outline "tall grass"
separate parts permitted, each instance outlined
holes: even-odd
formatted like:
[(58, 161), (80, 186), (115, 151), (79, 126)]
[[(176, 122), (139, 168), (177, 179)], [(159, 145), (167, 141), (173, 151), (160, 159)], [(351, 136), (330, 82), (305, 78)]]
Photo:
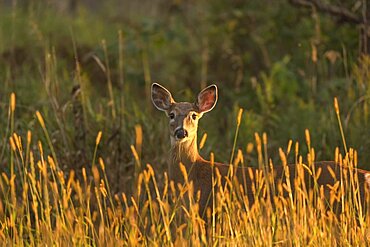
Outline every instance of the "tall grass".
[[(192, 26), (200, 25), (196, 17), (180, 15), (147, 23), (136, 19), (119, 24), (98, 14), (90, 14), (83, 9), (74, 16), (66, 16), (32, 1), (27, 10), (13, 6), (10, 13), (1, 8), (0, 33), (9, 35), (0, 35), (0, 69), (5, 85), (1, 93), (0, 109), (6, 109), (1, 119), (0, 173), (0, 245), (29, 246), (45, 245), (68, 246), (122, 246), (145, 245), (151, 246), (222, 245), (271, 246), (370, 245), (368, 213), (358, 192), (359, 182), (351, 168), (331, 189), (329, 203), (323, 195), (323, 188), (316, 186), (310, 192), (302, 180), (303, 169), (309, 170), (317, 178), (320, 172), (315, 170), (314, 161), (329, 152), (333, 153), (331, 158), (344, 166), (357, 167), (359, 156), (363, 159), (370, 156), (363, 149), (360, 155), (348, 146), (355, 144), (366, 149), (367, 136), (363, 135), (364, 127), (368, 126), (369, 72), (370, 59), (366, 56), (361, 57), (350, 76), (346, 59), (346, 77), (353, 77), (353, 81), (324, 81), (322, 90), (315, 92), (316, 101), (307, 92), (295, 90), (294, 84), (307, 83), (307, 78), (318, 76), (316, 70), (298, 82), (288, 56), (270, 66), (270, 73), (261, 73), (261, 78), (243, 79), (243, 62), (249, 61), (253, 53), (237, 54), (240, 49), (229, 44), (240, 44), (225, 34), (218, 22), (202, 25), (202, 30), (214, 30), (198, 42)], [(166, 132), (150, 112), (149, 103), (142, 99), (148, 96), (152, 80), (162, 80), (173, 87), (180, 87), (178, 82), (197, 81), (196, 68), (201, 64), (200, 85), (208, 78), (230, 78), (221, 83), (224, 98), (232, 99), (231, 104), (225, 101), (215, 118), (203, 122), (225, 119), (219, 135), (214, 135), (218, 126), (209, 123), (199, 146), (205, 154), (210, 150), (209, 146), (224, 149), (211, 154), (211, 161), (225, 159), (234, 167), (258, 165), (261, 169), (257, 172), (243, 168), (244, 176), (254, 177), (254, 183), (250, 188), (236, 182), (231, 171), (224, 187), (216, 170), (212, 176), (214, 194), (212, 208), (204, 216), (199, 214), (199, 194), (194, 193), (191, 180), (182, 185), (170, 181), (160, 165), (165, 161), (168, 147)], [(341, 90), (341, 96), (355, 102), (347, 113), (345, 125), (341, 126), (339, 111), (335, 110), (340, 126), (340, 134), (327, 118), (328, 112), (321, 104), (331, 100), (330, 93), (335, 83), (351, 90)], [(303, 128), (321, 126), (313, 132), (305, 131), (306, 145), (290, 140), (286, 149), (278, 149), (278, 137), (270, 135), (270, 145), (266, 133), (252, 135), (257, 130), (283, 132), (280, 138), (285, 142), (291, 129), (279, 127), (288, 122)], [(285, 166), (292, 160), (298, 167), (296, 175), (286, 171), (286, 176), (296, 176), (294, 183), (275, 183), (267, 168), (274, 169), (275, 165)], [(232, 67), (227, 60), (238, 63), (236, 84), (241, 94), (237, 95), (227, 85), (236, 76), (231, 72), (217, 68)], [(344, 137), (344, 131), (352, 132), (343, 152), (331, 145)], [(239, 111), (235, 133), (223, 130), (235, 125), (234, 113), (241, 107), (247, 109), (244, 115)], [(232, 143), (230, 160), (228, 148), (223, 145), (205, 145), (208, 135), (213, 142)], [(340, 63), (325, 68), (326, 60), (318, 56), (318, 62), (323, 71), (340, 67)], [(262, 39), (256, 50), (268, 50), (260, 33), (253, 31), (257, 40)], [(316, 151), (312, 141), (323, 133), (322, 145)], [(231, 29), (240, 19), (231, 17), (228, 23)], [(251, 205), (246, 195), (253, 192), (256, 201)], [(342, 214), (333, 209), (339, 199)], [(217, 64), (213, 56), (222, 57), (222, 63)], [(189, 90), (180, 92), (190, 99)], [(226, 43), (220, 42), (226, 35), (230, 38)], [(10, 94), (9, 104), (7, 93), (14, 90), (18, 94)], [(290, 51), (292, 47), (289, 42), (285, 48)], [(302, 54), (297, 60), (307, 60)], [(248, 143), (245, 151), (239, 148)], [(278, 154), (271, 158), (271, 151)], [(304, 95), (297, 98), (297, 92)]]
[[(92, 166), (82, 168), (82, 179), (77, 179), (74, 171), (64, 171), (58, 167), (56, 158), (52, 151), (50, 155), (44, 152), (44, 145), (51, 145), (48, 150), (54, 150), (48, 136), (47, 126), (40, 113), (36, 112), (37, 117), (46, 138), (46, 144), (38, 140), (36, 149), (30, 148), (38, 137), (33, 136), (29, 131), (25, 139), (14, 132), (8, 141), (15, 165), (13, 174), (2, 173), (0, 179), (0, 245), (34, 246), (39, 245), (77, 246), (86, 245), (111, 246), (130, 246), (134, 245), (157, 246), (239, 245), (254, 246), (315, 246), (352, 245), (357, 246), (370, 244), (368, 225), (369, 219), (358, 192), (359, 185), (356, 173), (351, 169), (342, 171), (351, 173), (350, 177), (345, 173), (331, 189), (329, 207), (322, 186), (309, 190), (303, 179), (304, 169), (309, 169), (317, 178), (320, 172), (314, 169), (315, 151), (310, 145), (309, 133), (307, 133), (307, 144), (310, 148), (307, 154), (308, 165), (302, 163), (303, 157), (298, 155), (297, 174), (289, 174), (289, 170), (284, 171), (286, 176), (297, 176), (292, 185), (288, 182), (275, 182), (271, 175), (260, 170), (254, 173), (250, 169), (247, 175), (254, 179), (253, 186), (247, 188), (233, 179), (232, 173), (227, 180), (226, 187), (222, 186), (219, 172), (214, 178), (215, 194), (213, 210), (208, 210), (205, 217), (200, 217), (198, 203), (199, 195), (193, 193), (192, 182), (187, 179), (186, 169), (182, 169), (185, 179), (185, 184), (175, 184), (164, 175), (164, 180), (159, 183), (152, 165), (146, 164), (145, 168), (141, 168), (139, 155), (134, 146), (131, 147), (139, 168), (135, 184), (136, 191), (132, 194), (112, 194), (103, 157), (98, 157), (98, 163), (93, 162)], [(342, 155), (336, 148), (335, 160), (344, 166), (357, 167), (357, 152), (352, 149)], [(264, 157), (264, 147), (267, 137), (263, 143), (256, 133), (256, 147), (259, 157)], [(281, 165), (286, 166), (291, 145), (291, 141), (286, 153), (280, 148)], [(234, 161), (235, 166), (244, 165), (244, 154), (240, 149)], [(246, 194), (251, 190), (256, 201), (251, 205)], [(342, 211), (338, 214), (333, 205), (340, 200)], [(276, 188), (270, 200), (266, 200), (269, 188)], [(97, 150), (103, 134), (99, 132), (95, 142)], [(15, 110), (15, 96), (11, 96), (11, 111)], [(274, 166), (270, 160), (268, 165)]]

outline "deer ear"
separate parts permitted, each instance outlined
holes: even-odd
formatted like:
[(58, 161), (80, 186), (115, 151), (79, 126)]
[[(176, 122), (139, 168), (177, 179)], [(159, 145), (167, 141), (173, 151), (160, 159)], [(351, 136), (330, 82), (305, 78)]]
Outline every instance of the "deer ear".
[(200, 113), (205, 113), (210, 111), (213, 109), (217, 102), (218, 96), (218, 91), (217, 86), (213, 84), (202, 90), (198, 95), (197, 101), (196, 104), (198, 107)]
[(163, 111), (167, 111), (170, 107), (175, 101), (174, 101), (170, 92), (164, 87), (157, 83), (153, 83), (151, 89), (151, 95), (152, 101), (155, 107), (159, 110)]

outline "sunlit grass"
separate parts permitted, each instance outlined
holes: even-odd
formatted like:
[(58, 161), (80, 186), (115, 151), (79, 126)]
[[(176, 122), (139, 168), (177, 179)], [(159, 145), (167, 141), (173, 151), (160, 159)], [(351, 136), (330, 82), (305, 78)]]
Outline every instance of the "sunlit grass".
[[(82, 168), (82, 179), (77, 179), (74, 171), (64, 171), (59, 168), (52, 150), (50, 155), (44, 152), (44, 143), (38, 141), (36, 148), (30, 148), (35, 139), (29, 131), (25, 138), (13, 133), (8, 141), (13, 159), (9, 159), (9, 167), (14, 162), (13, 175), (3, 171), (0, 178), (0, 240), (2, 245), (47, 245), (70, 246), (90, 245), (109, 246), (156, 245), (161, 246), (182, 245), (240, 245), (269, 246), (273, 245), (298, 246), (364, 245), (369, 244), (368, 220), (366, 208), (362, 208), (364, 198), (359, 197), (357, 174), (351, 169), (342, 171), (353, 175), (345, 175), (331, 188), (329, 205), (332, 205), (340, 199), (342, 214), (326, 204), (323, 188), (308, 189), (303, 180), (303, 170), (308, 169), (318, 178), (320, 172), (314, 169), (315, 152), (310, 143), (310, 137), (307, 131), (307, 144), (310, 148), (307, 157), (308, 162), (305, 166), (302, 162), (303, 157), (298, 155), (298, 143), (296, 146), (297, 172), (294, 184), (277, 182), (269, 175), (265, 176), (264, 169), (256, 172), (249, 170), (247, 176), (253, 177), (254, 182), (250, 189), (229, 177), (224, 187), (218, 171), (213, 179), (216, 193), (213, 210), (208, 210), (205, 217), (200, 217), (198, 204), (199, 194), (193, 194), (192, 182), (187, 179), (186, 169), (182, 169), (185, 179), (185, 184), (175, 184), (167, 179), (166, 173), (163, 181), (158, 182), (153, 167), (149, 164), (142, 166), (137, 150), (141, 142), (140, 135), (137, 140), (136, 147), (132, 146), (132, 151), (137, 163), (138, 171), (133, 194), (112, 194), (106, 172), (104, 157), (93, 158), (92, 166)], [(352, 148), (345, 154), (340, 154), (337, 148), (334, 159), (343, 166), (356, 167), (357, 154)], [(267, 141), (267, 137), (260, 138), (256, 133), (256, 146), (262, 165), (266, 163), (273, 168), (272, 162), (263, 160), (263, 146)], [(38, 111), (36, 115), (46, 137), (47, 145), (52, 145), (48, 140), (47, 125)], [(290, 141), (286, 151), (280, 150), (281, 165), (285, 166), (292, 145)], [(246, 166), (242, 151), (238, 150), (233, 166)], [(252, 190), (256, 202), (250, 204), (246, 192)], [(15, 96), (11, 96), (10, 119), (15, 109)], [(97, 149), (103, 134), (99, 131), (95, 143)], [(286, 169), (285, 176), (295, 176)], [(138, 125), (135, 130), (140, 133)], [(272, 195), (268, 189), (275, 191)]]

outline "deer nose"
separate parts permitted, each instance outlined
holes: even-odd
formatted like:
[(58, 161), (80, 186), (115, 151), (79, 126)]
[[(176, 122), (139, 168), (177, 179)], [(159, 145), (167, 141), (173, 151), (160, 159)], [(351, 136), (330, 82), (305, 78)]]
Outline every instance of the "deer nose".
[(178, 139), (183, 139), (188, 136), (188, 133), (185, 129), (181, 128), (179, 130), (178, 128), (175, 132), (175, 137)]

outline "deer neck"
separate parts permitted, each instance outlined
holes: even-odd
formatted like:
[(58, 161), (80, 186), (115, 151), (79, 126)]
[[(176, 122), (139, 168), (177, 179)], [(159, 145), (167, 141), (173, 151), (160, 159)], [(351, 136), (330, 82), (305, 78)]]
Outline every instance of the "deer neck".
[(197, 142), (197, 138), (196, 135), (193, 137), (188, 139), (188, 140), (181, 142), (175, 142), (177, 141), (171, 139), (171, 152), (170, 156), (171, 160), (170, 164), (171, 168), (175, 168), (174, 167), (178, 168), (179, 163), (181, 162), (186, 168), (189, 173), (190, 168), (197, 160), (201, 159), (201, 158), (198, 152)]

